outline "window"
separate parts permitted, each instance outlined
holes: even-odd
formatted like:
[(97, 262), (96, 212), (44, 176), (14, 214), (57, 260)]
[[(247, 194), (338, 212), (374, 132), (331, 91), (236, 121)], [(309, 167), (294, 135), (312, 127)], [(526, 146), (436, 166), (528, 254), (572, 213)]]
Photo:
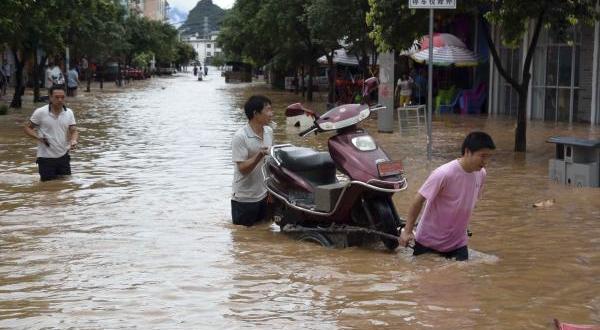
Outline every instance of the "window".
[[(502, 106), (499, 113), (511, 116), (516, 116), (517, 114), (519, 97), (517, 92), (506, 80), (502, 79), (503, 85), (503, 91), (501, 95), (501, 104)], [(511, 75), (511, 77), (520, 82), (520, 59), (521, 53), (520, 49), (501, 48), (500, 55), (504, 67)]]
[(560, 41), (552, 37), (547, 30), (543, 31), (538, 44), (533, 68), (532, 91), (533, 95), (532, 102), (532, 117), (549, 121), (556, 121), (569, 122), (576, 121), (578, 117), (579, 78), (581, 43), (581, 34), (578, 28), (573, 28), (570, 32), (573, 41), (569, 42)]
[(206, 46), (207, 48), (211, 48), (211, 44), (207, 44)]

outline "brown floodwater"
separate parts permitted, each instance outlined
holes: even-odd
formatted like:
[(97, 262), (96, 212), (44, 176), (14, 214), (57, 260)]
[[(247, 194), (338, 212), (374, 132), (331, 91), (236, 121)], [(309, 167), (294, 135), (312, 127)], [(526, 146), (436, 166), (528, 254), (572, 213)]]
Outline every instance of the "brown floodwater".
[[(378, 134), (374, 118), (364, 124), (391, 156), (404, 161), (410, 188), (394, 197), (399, 214), (406, 214), (409, 201), (432, 169), (458, 156), (463, 136), (472, 129), (485, 130), (495, 138), (498, 149), (490, 166), (484, 198), (478, 204), (471, 221), (471, 260), (462, 264), (433, 256), (412, 257), (410, 248), (389, 253), (380, 245), (333, 250), (295, 240), (268, 223), (247, 229), (230, 225), (230, 200), (232, 172), (229, 143), (233, 133), (246, 122), (240, 106), (251, 93), (264, 93), (274, 100), (277, 141), (326, 148), (326, 135), (300, 139), (295, 128), (285, 128), (284, 105), (301, 100), (296, 94), (270, 90), (263, 84), (226, 84), (214, 69), (206, 81), (199, 82), (190, 74), (135, 83), (120, 91), (113, 90), (67, 100), (76, 112), (80, 134), (80, 149), (72, 153), (73, 176), (65, 180), (39, 183), (33, 141), (23, 135), (21, 126), (35, 107), (29, 102), (24, 109), (0, 117), (0, 328), (29, 329), (113, 329), (117, 328), (192, 329), (362, 329), (385, 328), (408, 329), (552, 329), (552, 318), (578, 323), (600, 323), (600, 189), (562, 186), (548, 180), (548, 159), (553, 157), (555, 146), (544, 141), (553, 134), (600, 139), (600, 130), (588, 126), (531, 122), (528, 129), (528, 153), (513, 154), (514, 119), (454, 116), (434, 118), (433, 159), (427, 162), (425, 131), (412, 130), (390, 134)], [(532, 203), (555, 198), (554, 206), (533, 209)], [(323, 112), (325, 98), (318, 95), (311, 107)]]

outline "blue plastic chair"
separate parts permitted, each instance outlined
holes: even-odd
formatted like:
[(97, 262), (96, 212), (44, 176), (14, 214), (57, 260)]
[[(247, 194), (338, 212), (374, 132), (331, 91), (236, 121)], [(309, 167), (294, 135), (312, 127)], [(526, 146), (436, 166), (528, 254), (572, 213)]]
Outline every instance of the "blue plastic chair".
[(439, 107), (439, 112), (440, 114), (445, 113), (454, 113), (454, 110), (458, 103), (464, 91), (460, 90), (455, 96), (453, 100), (448, 104), (440, 104)]

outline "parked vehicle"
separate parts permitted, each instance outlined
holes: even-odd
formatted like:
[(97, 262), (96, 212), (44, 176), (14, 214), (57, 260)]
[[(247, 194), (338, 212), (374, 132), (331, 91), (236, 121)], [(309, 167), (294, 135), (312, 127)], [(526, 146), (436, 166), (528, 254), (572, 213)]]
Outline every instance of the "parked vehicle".
[[(283, 232), (296, 232), (301, 240), (313, 241), (325, 246), (346, 246), (359, 245), (374, 238), (381, 239), (386, 247), (393, 251), (398, 245), (397, 237), (403, 222), (397, 213), (392, 200), (392, 195), (408, 188), (401, 162), (392, 160), (366, 131), (357, 126), (369, 117), (371, 113), (385, 107), (369, 105), (369, 95), (379, 85), (376, 77), (365, 80), (362, 104), (347, 104), (336, 107), (319, 116), (312, 112), (315, 117), (314, 124), (299, 134), (303, 137), (313, 133), (335, 132), (328, 140), (328, 152), (322, 152), (307, 148), (286, 144), (273, 146), (263, 168), (266, 186), (274, 201), (272, 212), (274, 222), (279, 225)], [(303, 108), (294, 103), (295, 110)]]

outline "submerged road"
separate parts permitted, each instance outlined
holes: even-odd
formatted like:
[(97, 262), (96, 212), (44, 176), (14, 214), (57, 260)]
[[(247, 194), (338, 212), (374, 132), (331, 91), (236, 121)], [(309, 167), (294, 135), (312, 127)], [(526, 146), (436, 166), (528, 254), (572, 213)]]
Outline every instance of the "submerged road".
[[(432, 168), (458, 156), (459, 144), (467, 131), (483, 128), (494, 137), (500, 150), (490, 167), (485, 195), (473, 215), (472, 261), (463, 264), (429, 256), (413, 260), (408, 249), (389, 254), (380, 246), (334, 250), (296, 241), (267, 224), (248, 229), (230, 225), (229, 199), (231, 188), (230, 138), (246, 121), (240, 106), (251, 93), (266, 93), (274, 102), (277, 142), (307, 143), (322, 149), (326, 144), (326, 136), (301, 140), (293, 129), (284, 128), (283, 107), (301, 99), (294, 94), (269, 90), (262, 84), (226, 84), (214, 68), (202, 83), (189, 74), (134, 83), (123, 90), (81, 96), (67, 102), (75, 111), (80, 131), (80, 149), (72, 154), (73, 176), (68, 180), (40, 183), (34, 161), (35, 147), (18, 126), (30, 116), (33, 106), (0, 118), (0, 328), (23, 329), (284, 329), (368, 329), (386, 327), (401, 329), (439, 328), (443, 329), (530, 328), (549, 329), (553, 317), (576, 323), (600, 323), (600, 189), (571, 189), (547, 181), (547, 159), (552, 157), (552, 146), (544, 143), (547, 136), (566, 134), (594, 138), (600, 134), (585, 128), (532, 123), (529, 129), (530, 151), (525, 158), (512, 154), (513, 120), (450, 116), (434, 122), (434, 163), (426, 165), (424, 132), (376, 135), (376, 119), (365, 124), (391, 156), (405, 161), (410, 189), (394, 198), (400, 214), (405, 214), (410, 199)], [(533, 209), (530, 204), (555, 197), (557, 203), (549, 208)], [(324, 103), (309, 104), (320, 111)]]

